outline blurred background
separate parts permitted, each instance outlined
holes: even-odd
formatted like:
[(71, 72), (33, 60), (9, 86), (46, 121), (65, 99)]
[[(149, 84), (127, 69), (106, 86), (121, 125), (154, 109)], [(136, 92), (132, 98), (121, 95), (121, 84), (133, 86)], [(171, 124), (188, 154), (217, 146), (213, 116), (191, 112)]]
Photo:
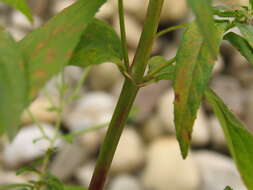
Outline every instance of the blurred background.
[[(223, 190), (227, 184), (237, 190), (246, 190), (232, 161), (220, 125), (207, 104), (202, 105), (195, 123), (191, 152), (186, 160), (182, 160), (175, 136), (173, 121), (173, 93), (170, 82), (164, 81), (143, 88), (140, 92), (114, 158), (106, 189), (111, 190)], [(92, 67), (79, 93), (78, 99), (66, 105), (61, 124), (61, 130), (64, 134), (109, 122), (122, 85), (123, 79), (116, 66), (112, 63), (105, 63), (100, 65)], [(248, 65), (246, 60), (234, 49), (228, 43), (223, 42), (210, 85), (248, 127), (253, 132), (253, 71)], [(50, 171), (67, 183), (88, 186), (94, 167), (99, 148), (104, 136), (106, 128), (79, 135), (74, 139), (74, 143), (70, 144), (62, 140), (56, 142), (57, 150), (50, 162)], [(35, 143), (33, 141), (41, 136), (40, 131), (28, 114), (24, 113), (22, 117), (22, 128), (15, 140), (11, 144), (4, 138), (0, 138), (0, 184), (15, 183), (22, 183), (35, 177), (31, 174), (16, 176), (15, 171), (34, 161), (42, 156), (48, 145), (47, 140), (41, 140)], [(73, 3), (73, 0), (29, 0), (30, 4), (35, 16), (35, 22), (32, 26), (21, 13), (15, 11), (0, 3), (0, 24), (6, 27), (16, 40), (20, 40), (29, 32), (41, 25), (65, 7)], [(49, 136), (54, 134), (54, 125), (57, 119), (57, 114), (48, 110), (52, 102), (58, 103), (59, 93), (56, 86), (59, 78), (55, 77), (48, 83), (39, 96), (30, 107), (31, 112)], [(125, 0), (126, 15), (125, 15), (130, 58), (132, 59), (140, 36), (148, 0)], [(166, 0), (160, 23), (159, 30), (177, 24), (185, 23), (192, 20), (193, 16), (188, 9), (185, 0)], [(167, 34), (156, 41), (153, 50), (153, 55), (161, 55), (167, 58), (174, 58), (182, 33), (181, 29)], [(109, 0), (96, 16), (110, 23), (119, 32), (119, 27), (116, 0)], [(81, 68), (70, 66), (65, 69), (64, 77), (69, 87), (68, 93), (76, 86), (84, 72)], [(247, 0), (221, 0), (214, 3), (223, 4), (233, 7), (249, 3)]]

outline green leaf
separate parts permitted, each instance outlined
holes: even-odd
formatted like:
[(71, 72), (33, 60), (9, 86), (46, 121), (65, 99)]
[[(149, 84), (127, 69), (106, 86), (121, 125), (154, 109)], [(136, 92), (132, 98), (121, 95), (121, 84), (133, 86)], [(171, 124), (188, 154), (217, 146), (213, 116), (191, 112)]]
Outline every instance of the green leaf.
[(53, 175), (49, 173), (47, 173), (47, 174), (43, 179), (43, 180), (35, 182), (35, 184), (42, 184), (46, 186), (46, 190), (62, 190), (64, 189), (64, 185), (63, 184), (58, 178)]
[(10, 189), (13, 190), (15, 188), (30, 189), (32, 188), (32, 186), (28, 184), (11, 184), (9, 185), (0, 185), (0, 190), (6, 190)]
[(213, 91), (209, 89), (205, 93), (208, 101), (212, 106), (214, 111), (220, 122), (223, 129), (228, 146), (239, 171), (244, 182), (249, 189), (253, 189), (253, 151), (252, 146), (253, 148), (253, 137), (251, 133), (247, 131), (243, 124), (240, 122), (223, 102)]
[(16, 174), (17, 176), (25, 173), (33, 173), (40, 174), (40, 171), (34, 167), (33, 166), (30, 166), (22, 168), (17, 171), (16, 170)]
[(26, 0), (0, 0), (1, 1), (20, 11), (27, 17), (30, 22), (33, 22), (33, 19), (31, 11), (28, 5)]
[(105, 22), (94, 18), (93, 22), (90, 23), (85, 32), (82, 36), (80, 41), (73, 54), (70, 64), (79, 66), (84, 67), (91, 65), (98, 64), (105, 62), (109, 62), (119, 63), (122, 58), (122, 51), (120, 39), (114, 29), (109, 25)]
[(249, 44), (244, 38), (239, 35), (232, 32), (230, 32), (224, 36), (224, 39), (228, 40), (241, 54), (242, 55), (247, 59), (252, 66), (253, 66), (253, 50), (251, 46)]
[[(176, 131), (177, 137), (180, 144), (182, 155), (184, 158), (187, 156), (189, 144), (190, 144), (192, 129), (197, 112), (205, 90), (210, 78), (215, 61), (214, 55), (213, 57), (210, 52), (206, 41), (204, 41), (202, 37), (196, 24), (192, 23), (185, 32), (183, 36), (182, 42), (176, 56), (176, 66), (174, 86), (175, 93), (174, 110), (175, 121)], [(218, 52), (219, 46), (221, 42), (223, 35), (224, 31), (224, 27), (219, 26), (219, 35), (216, 36), (215, 44), (216, 48), (215, 52)]]
[(78, 44), (80, 39), (84, 32), (87, 27), (92, 20), (95, 14), (101, 6), (106, 0), (80, 0), (75, 3), (64, 10), (54, 17), (47, 23), (42, 27), (34, 31), (29, 34), (21, 41), (20, 40), (19, 46), (23, 49), (23, 53), (26, 59), (27, 64), (29, 68), (30, 88), (30, 98), (33, 98), (38, 92), (38, 91), (45, 83), (48, 80), (54, 75), (63, 70), (63, 67), (68, 64), (72, 56), (73, 52)]
[(175, 67), (172, 63), (176, 60), (174, 59), (168, 60), (163, 57), (159, 56), (155, 56), (151, 58), (148, 63), (149, 69), (148, 74), (154, 75), (155, 81), (166, 80), (173, 80), (174, 78), (175, 71)]
[(22, 56), (20, 51), (16, 43), (10, 35), (4, 31), (0, 31), (0, 134), (6, 132), (11, 140), (15, 136), (18, 129), (19, 122), (20, 116), (24, 108), (26, 103), (27, 91), (27, 87), (24, 69), (24, 64)]
[(203, 37), (204, 37), (208, 47), (210, 51), (213, 56), (217, 56), (217, 43), (215, 43), (219, 40), (218, 35), (219, 32), (218, 32), (213, 19), (212, 15), (211, 0), (188, 0), (188, 3), (189, 5), (192, 9), (196, 16), (197, 23)]
[(231, 187), (227, 186), (224, 190), (233, 190)]
[(245, 39), (246, 39), (252, 48), (253, 48), (253, 27), (249, 25), (237, 23), (237, 26), (240, 30)]
[(218, 16), (227, 18), (230, 17), (234, 17), (238, 16), (236, 12), (227, 8), (227, 7), (220, 5), (218, 6), (213, 7), (213, 14)]
[(77, 186), (64, 186), (64, 190), (88, 190), (88, 188)]

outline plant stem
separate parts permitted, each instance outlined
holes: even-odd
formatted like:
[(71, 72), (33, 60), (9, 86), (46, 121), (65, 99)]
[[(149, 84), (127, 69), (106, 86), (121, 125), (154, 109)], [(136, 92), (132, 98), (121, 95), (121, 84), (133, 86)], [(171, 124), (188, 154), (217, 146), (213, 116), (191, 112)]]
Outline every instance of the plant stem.
[(124, 9), (123, 0), (118, 0), (118, 11), (119, 17), (120, 29), (121, 37), (122, 47), (124, 59), (125, 66), (128, 72), (129, 68), (129, 64), (130, 66), (129, 62), (128, 49), (127, 44), (126, 33), (124, 17)]
[(137, 83), (141, 82), (148, 62), (151, 52), (153, 43), (156, 37), (156, 34), (160, 17), (160, 15), (162, 7), (164, 0), (150, 0), (146, 20), (144, 24), (144, 28), (141, 37), (140, 42), (138, 46), (137, 51), (134, 58), (133, 63), (131, 66), (132, 67), (133, 77), (136, 83)]
[(190, 24), (187, 23), (185, 24), (183, 24), (170, 27), (163, 30), (158, 33), (157, 34), (156, 36), (157, 38), (165, 34), (175, 30), (184, 28), (188, 26)]
[(143, 77), (152, 48), (158, 26), (161, 11), (164, 0), (149, 0), (149, 6), (148, 11), (141, 38), (139, 44), (132, 66), (132, 72), (135, 83), (128, 79), (126, 77), (121, 94), (116, 107), (105, 138), (100, 151), (99, 155), (90, 185), (88, 190), (102, 190), (104, 186), (111, 164), (113, 158), (121, 135), (125, 124), (139, 89), (139, 87), (135, 84), (141, 81)]
[[(60, 83), (58, 89), (59, 87), (59, 105), (57, 111), (57, 118), (55, 126), (55, 133), (53, 137), (50, 140), (49, 144), (48, 149), (44, 157), (41, 170), (41, 179), (42, 179), (47, 175), (48, 165), (53, 152), (54, 151), (52, 151), (57, 140), (59, 135), (59, 131), (60, 129), (62, 116), (65, 105), (65, 87), (66, 85), (64, 77), (64, 71), (62, 68), (62, 71), (60, 75)], [(38, 189), (42, 189), (40, 185)]]

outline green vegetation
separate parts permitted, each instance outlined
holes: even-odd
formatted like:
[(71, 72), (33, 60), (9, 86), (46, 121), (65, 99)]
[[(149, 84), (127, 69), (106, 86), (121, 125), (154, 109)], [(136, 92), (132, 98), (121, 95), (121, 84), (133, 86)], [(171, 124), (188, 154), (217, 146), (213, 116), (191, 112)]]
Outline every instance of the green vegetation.
[[(244, 182), (249, 190), (253, 190), (253, 136), (234, 115), (218, 96), (208, 86), (214, 65), (218, 55), (220, 45), (222, 40), (228, 40), (253, 66), (253, 27), (249, 25), (253, 15), (253, 1), (251, 0), (248, 6), (242, 6), (235, 10), (231, 10), (223, 6), (213, 7), (211, 0), (188, 0), (189, 7), (191, 7), (196, 16), (196, 20), (190, 23), (171, 27), (157, 33), (160, 16), (164, 0), (149, 0), (149, 5), (143, 30), (133, 62), (129, 63), (124, 17), (124, 7), (123, 0), (119, 0), (118, 6), (121, 34), (119, 38), (113, 28), (103, 21), (94, 18), (96, 13), (107, 0), (79, 0), (52, 18), (43, 26), (31, 32), (22, 40), (17, 42), (2, 28), (0, 32), (0, 133), (8, 135), (12, 140), (18, 132), (19, 119), (21, 114), (38, 94), (39, 91), (51, 77), (63, 71), (64, 67), (70, 64), (86, 68), (90, 66), (108, 61), (112, 61), (117, 65), (125, 80), (122, 90), (99, 155), (96, 167), (88, 190), (102, 190), (110, 168), (118, 143), (136, 96), (140, 88), (154, 82), (161, 80), (172, 80), (175, 93), (174, 111), (176, 131), (183, 158), (186, 158), (191, 140), (191, 135), (196, 114), (205, 96), (221, 124), (231, 153)], [(30, 166), (19, 171), (17, 173), (31, 172), (38, 175), (38, 180), (23, 184), (12, 184), (0, 188), (5, 189), (17, 188), (21, 190), (80, 190), (84, 187), (66, 186), (54, 176), (49, 173), (47, 169), (48, 163), (54, 149), (53, 145), (57, 138), (63, 137), (59, 133), (61, 118), (65, 103), (70, 100), (64, 96), (66, 87), (62, 76), (62, 83), (59, 87), (60, 97), (60, 105), (51, 109), (59, 114), (56, 126), (57, 134), (51, 139), (44, 135), (43, 137), (49, 140), (51, 145), (45, 155), (44, 159), (38, 163), (42, 165), (39, 170), (37, 166)], [(174, 59), (168, 60), (159, 56), (151, 57), (151, 49), (156, 38), (178, 28), (185, 28), (180, 46)], [(25, 0), (1, 0), (17, 9), (27, 16), (31, 22), (33, 19)], [(64, 139), (71, 142), (72, 138), (86, 130), (63, 136)], [(228, 31), (232, 28), (237, 28), (241, 31), (241, 35)], [(103, 127), (103, 125), (94, 127), (95, 129)], [(144, 73), (148, 67), (148, 74)], [(76, 88), (79, 89), (81, 82)]]

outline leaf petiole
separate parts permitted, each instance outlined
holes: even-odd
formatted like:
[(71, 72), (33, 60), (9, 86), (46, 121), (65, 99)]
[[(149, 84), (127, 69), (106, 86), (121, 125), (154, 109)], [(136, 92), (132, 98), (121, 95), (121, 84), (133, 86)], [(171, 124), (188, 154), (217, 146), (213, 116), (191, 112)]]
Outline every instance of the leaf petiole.
[(184, 24), (182, 24), (170, 27), (167, 28), (161, 31), (156, 34), (156, 38), (162, 37), (161, 36), (166, 34), (175, 30), (184, 28), (188, 26), (190, 24), (188, 23)]
[(148, 81), (154, 79), (156, 75), (157, 74), (162, 70), (168, 66), (169, 65), (174, 64), (172, 63), (176, 62), (176, 57), (173, 57), (173, 58), (169, 60), (165, 63), (159, 67), (154, 71), (148, 74), (144, 77), (144, 81)]

